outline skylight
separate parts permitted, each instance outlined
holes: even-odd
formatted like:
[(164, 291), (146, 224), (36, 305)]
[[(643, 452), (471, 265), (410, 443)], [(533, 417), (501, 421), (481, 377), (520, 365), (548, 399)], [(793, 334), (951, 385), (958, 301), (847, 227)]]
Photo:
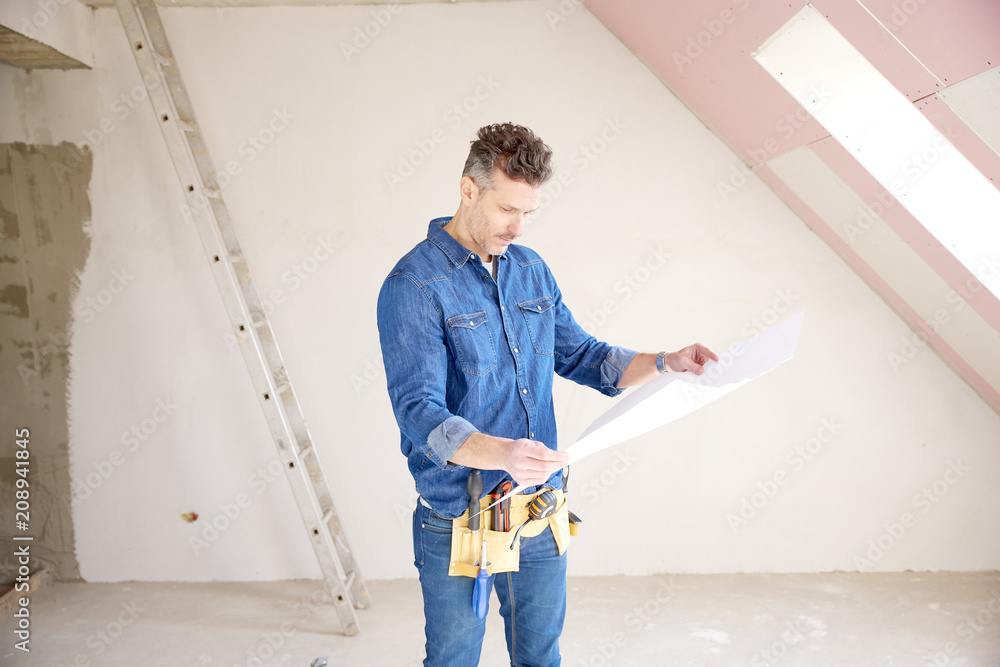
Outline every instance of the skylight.
[(995, 294), (1000, 296), (1000, 281), (991, 268), (1000, 256), (1000, 193), (931, 122), (840, 34), (818, 10), (808, 5), (757, 50), (753, 57), (849, 151), (883, 186), (963, 264)]

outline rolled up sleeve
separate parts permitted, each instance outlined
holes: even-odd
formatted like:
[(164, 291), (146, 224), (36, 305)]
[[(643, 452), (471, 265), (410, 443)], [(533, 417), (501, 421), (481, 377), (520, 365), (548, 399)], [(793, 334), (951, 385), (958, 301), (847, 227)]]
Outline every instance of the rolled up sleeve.
[(615, 396), (623, 391), (618, 386), (626, 369), (636, 355), (637, 351), (615, 346), (610, 346), (604, 361), (601, 365), (601, 391), (610, 396)]
[(442, 461), (447, 462), (453, 457), (455, 453), (468, 437), (474, 433), (478, 432), (478, 429), (465, 419), (459, 416), (451, 416), (444, 421), (431, 431), (427, 439), (428, 448)]

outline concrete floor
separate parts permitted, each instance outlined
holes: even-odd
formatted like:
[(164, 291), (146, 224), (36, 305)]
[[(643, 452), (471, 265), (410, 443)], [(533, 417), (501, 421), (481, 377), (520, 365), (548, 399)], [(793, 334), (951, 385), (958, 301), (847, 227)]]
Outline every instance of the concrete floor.
[[(565, 667), (652, 666), (827, 667), (831, 666), (1000, 667), (1000, 572), (925, 574), (720, 575), (570, 578), (569, 610), (562, 643)], [(322, 603), (325, 592), (318, 582), (210, 583), (46, 584), (31, 600), (31, 653), (14, 650), (13, 619), (6, 613), (0, 621), (1, 665), (181, 667), (203, 665), (251, 667), (262, 665), (308, 667), (315, 658), (329, 655), (330, 665), (413, 667), (422, 661), (422, 619), (419, 587), (414, 580), (368, 581), (373, 606), (359, 613), (362, 632), (354, 637), (340, 636), (333, 608)], [(509, 664), (494, 596), (481, 666), (498, 667)]]

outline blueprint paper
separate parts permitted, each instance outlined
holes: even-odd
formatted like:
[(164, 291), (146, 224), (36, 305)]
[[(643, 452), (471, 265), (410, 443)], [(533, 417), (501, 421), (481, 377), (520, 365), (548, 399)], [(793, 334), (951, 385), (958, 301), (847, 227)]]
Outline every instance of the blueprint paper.
[[(566, 449), (569, 454), (569, 464), (670, 423), (714, 401), (772, 370), (793, 357), (805, 313), (801, 311), (782, 322), (720, 353), (718, 362), (710, 361), (704, 366), (705, 372), (701, 375), (685, 372), (666, 373), (628, 393), (590, 425), (575, 443)], [(521, 484), (507, 495), (517, 494), (527, 487)]]
[(658, 427), (672, 422), (710, 403), (770, 371), (793, 357), (804, 316), (802, 311), (748, 340), (735, 344), (720, 354), (719, 362), (709, 361), (702, 376), (687, 372), (663, 374), (628, 394), (591, 424), (574, 444), (567, 448), (571, 464), (589, 455), (651, 431)]

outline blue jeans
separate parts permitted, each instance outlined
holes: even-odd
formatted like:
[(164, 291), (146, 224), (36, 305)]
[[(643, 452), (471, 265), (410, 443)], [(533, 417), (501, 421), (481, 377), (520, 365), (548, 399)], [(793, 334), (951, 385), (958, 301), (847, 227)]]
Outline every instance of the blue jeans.
[[(521, 538), (519, 571), (490, 576), (488, 589), (496, 591), (505, 625), (506, 641), (511, 663), (515, 667), (559, 667), (561, 660), (558, 643), (565, 619), (566, 603), (566, 553), (560, 556), (550, 530), (546, 529), (538, 536), (528, 539)], [(426, 643), (424, 667), (475, 667), (479, 662), (486, 621), (478, 619), (472, 607), (473, 578), (449, 575), (451, 544), (451, 522), (437, 517), (430, 509), (418, 502), (413, 517), (414, 555), (423, 593)]]

